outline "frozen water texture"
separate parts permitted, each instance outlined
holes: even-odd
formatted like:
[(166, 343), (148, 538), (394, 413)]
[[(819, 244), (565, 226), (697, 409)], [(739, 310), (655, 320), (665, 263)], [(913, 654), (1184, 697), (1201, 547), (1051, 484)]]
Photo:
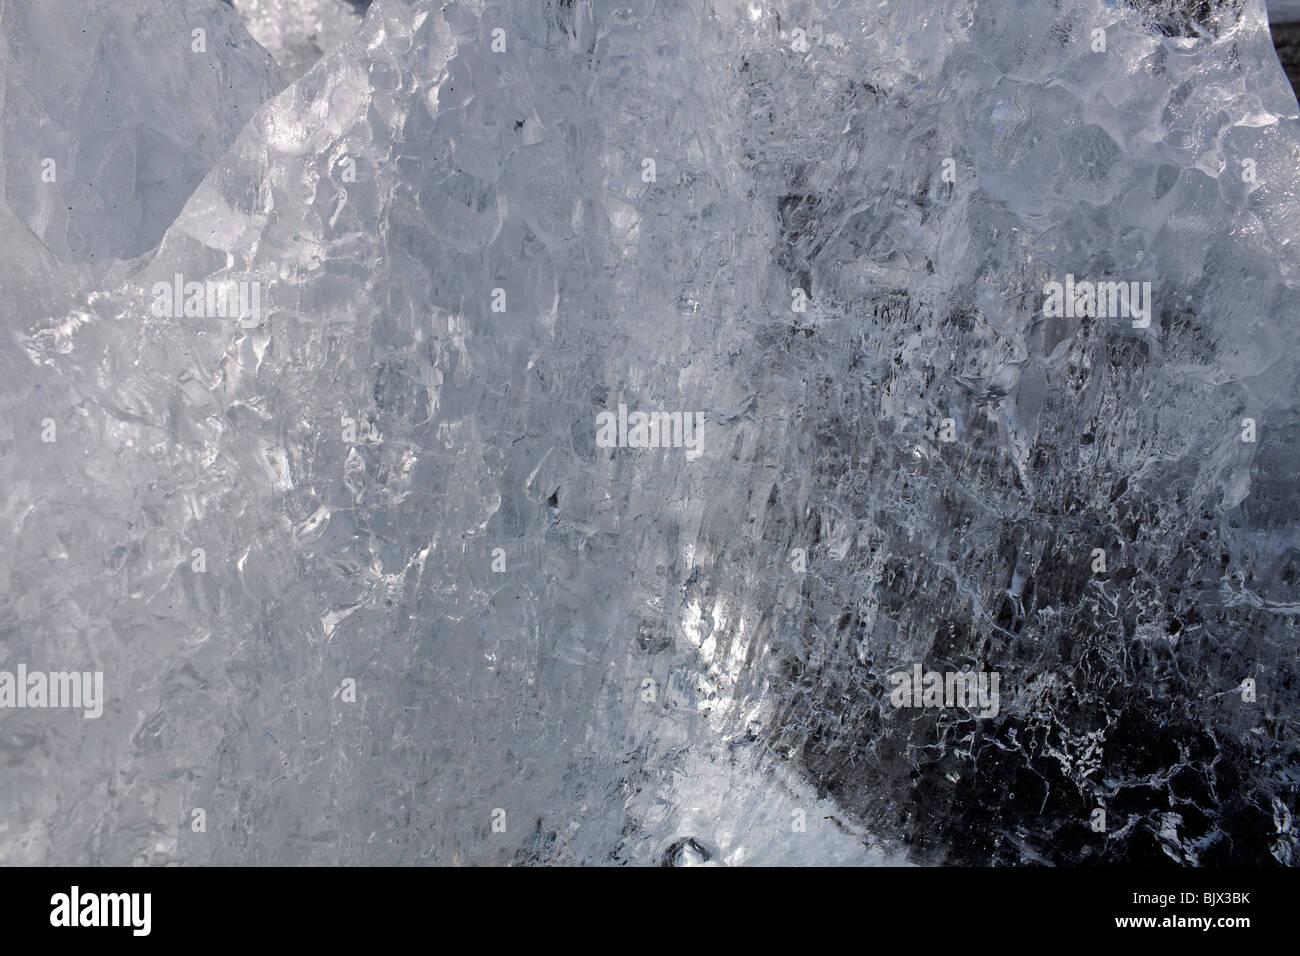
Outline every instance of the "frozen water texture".
[(273, 55), (287, 77), (295, 81), (303, 74), (327, 51), (338, 45), (359, 23), (369, 0), (228, 0), (242, 16), (254, 38)]
[(138, 256), (154, 248), (199, 181), (223, 154), (260, 105), (286, 85), (273, 60), (250, 36), (230, 7), (201, 0), (85, 0), (71, 4), (54, 0), (28, 0), (6, 4), (0, 19), (0, 162), (3, 172), (3, 201), (59, 262), (91, 265)]
[[(728, 2), (378, 2), (353, 34), (258, 112), (191, 196), (155, 252), (83, 289), (24, 244), (29, 285), (65, 281), (66, 308), (16, 305), (3, 370), (0, 661), (104, 671), (109, 701), (100, 720), (37, 710), (3, 712), (0, 861), (121, 863), (858, 862), (1291, 861), (1295, 802), (1296, 454), (1297, 115), (1257, 0), (1205, 14), (1078, 0), (933, 0), (903, 4)], [(999, 716), (891, 708), (887, 675), (915, 664), (1001, 672)], [(1149, 330), (1122, 320), (1044, 318), (1041, 288), (1064, 274), (1152, 281), (1157, 312)], [(704, 455), (596, 447), (594, 416), (616, 406), (705, 413)], [(175, 276), (261, 283), (261, 325), (154, 315), (152, 287)], [(1248, 675), (1260, 683), (1256, 704), (1233, 692)], [(1108, 834), (1086, 827), (1095, 806), (1108, 809)], [(1243, 417), (1258, 421), (1257, 443), (1239, 440)], [(1108, 571), (1090, 572), (1092, 548), (1107, 549)], [(810, 294), (808, 312), (791, 312), (793, 287)], [(56, 420), (58, 441), (40, 442), (42, 419)], [(960, 440), (937, 440), (948, 417)]]

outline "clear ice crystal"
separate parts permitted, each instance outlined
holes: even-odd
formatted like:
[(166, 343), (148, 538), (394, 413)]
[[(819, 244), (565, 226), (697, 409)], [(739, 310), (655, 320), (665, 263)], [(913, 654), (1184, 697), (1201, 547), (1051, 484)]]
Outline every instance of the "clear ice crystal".
[(296, 80), (315, 64), (323, 53), (335, 47), (357, 26), (370, 0), (228, 0), (244, 19), (252, 35), (262, 47), (271, 52), (289, 80)]
[[(1297, 513), (1297, 105), (1273, 53), (1260, 0), (1170, 20), (1170, 6), (1062, 0), (472, 2), (377, 0), (360, 26), (257, 111), (215, 162), (183, 151), (176, 161), (209, 169), (152, 250), (151, 218), (106, 207), (85, 231), (111, 255), (150, 253), (95, 280), (60, 271), (7, 229), (30, 286), (65, 282), (66, 309), (50, 313), (38, 293), (13, 301), (0, 414), (1, 658), (104, 670), (109, 701), (100, 720), (22, 710), (4, 714), (0, 862), (479, 863), (1073, 862), (1121, 859), (1252, 862), (1284, 851), (1268, 841), (1279, 800), (1294, 811), (1296, 626), (1300, 523)], [(888, 675), (916, 664), (1001, 671), (998, 717), (891, 709)], [(704, 411), (705, 454), (597, 447), (595, 416), (616, 406)], [(1152, 282), (1154, 321), (1044, 316), (1043, 287), (1066, 274)], [(156, 286), (174, 278), (259, 283), (259, 322), (156, 315)], [(152, 107), (186, 129), (204, 80), (183, 57), (164, 63)], [(1092, 840), (1081, 823), (1098, 803), (1130, 826), (1112, 840)], [(260, 99), (276, 72), (239, 63), (241, 106)], [(41, 149), (11, 144), (6, 116), (5, 183)], [(22, 222), (40, 223), (37, 191), (6, 190)], [(188, 33), (188, 21), (156, 18), (151, 49)], [(1232, 693), (1248, 675), (1270, 689), (1252, 706)], [(83, 262), (76, 251), (32, 227), (58, 261)], [(208, 832), (190, 832), (191, 808), (207, 808)], [(63, 19), (31, 32), (57, 46)], [(1107, 572), (1089, 572), (1094, 547), (1108, 552)]]

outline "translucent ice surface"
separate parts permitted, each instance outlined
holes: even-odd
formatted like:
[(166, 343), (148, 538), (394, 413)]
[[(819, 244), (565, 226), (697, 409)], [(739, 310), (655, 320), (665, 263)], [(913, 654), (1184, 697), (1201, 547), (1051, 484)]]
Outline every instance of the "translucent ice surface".
[(337, 45), (358, 26), (369, 0), (228, 0), (244, 19), (255, 39), (273, 55), (285, 73), (291, 80), (299, 77), (317, 61), (323, 53)]
[(0, 131), (4, 201), (59, 261), (87, 264), (140, 255), (155, 246), (192, 191), (264, 101), (285, 86), (273, 59), (250, 36), (228, 5), (197, 0), (24, 0), (5, 4), (0, 19)]
[[(0, 356), (0, 668), (104, 673), (104, 715), (32, 706), (0, 710), (0, 863), (757, 863), (1294, 862), (1299, 545), (1296, 282), (1300, 281), (1297, 105), (1270, 45), (1262, 2), (1105, 4), (1099, 0), (793, 0), (531, 0), (509, 3), (376, 0), (357, 29), (250, 117), (152, 246), (135, 217), (105, 222), (132, 260), (92, 274), (41, 230), (2, 232), (15, 275)], [(1001, 699), (990, 710), (897, 706), (892, 676), (923, 671), (998, 673)], [(1048, 288), (1065, 281), (1150, 283), (1149, 316), (1052, 309)], [(186, 59), (144, 85), (185, 123), (208, 67)], [(635, 413), (699, 416), (698, 443), (625, 441)], [(151, 21), (165, 46), (191, 34), (185, 17)], [(5, 193), (25, 223), (47, 193)], [(77, 118), (49, 104), (51, 121), (81, 136)]]

